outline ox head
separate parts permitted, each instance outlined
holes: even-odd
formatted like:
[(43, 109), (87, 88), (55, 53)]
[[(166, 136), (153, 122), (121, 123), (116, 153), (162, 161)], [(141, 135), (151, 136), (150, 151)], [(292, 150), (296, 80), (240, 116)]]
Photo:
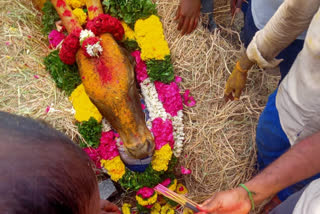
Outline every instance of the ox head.
[[(136, 86), (133, 67), (128, 58), (110, 34), (104, 34), (100, 36), (103, 49), (101, 57), (88, 59), (80, 48), (77, 54), (77, 62), (84, 87), (88, 95), (104, 117), (108, 120), (114, 129), (119, 133), (124, 145), (126, 152), (131, 156), (137, 159), (141, 159), (146, 157), (152, 155), (155, 146), (153, 138), (145, 123), (144, 115), (141, 107), (139, 95)], [(72, 10), (69, 6), (65, 4), (65, 0), (51, 0), (64, 25), (69, 33), (76, 28), (81, 28), (81, 26), (76, 20), (73, 14), (69, 15), (64, 15), (65, 10)], [(86, 4), (88, 8), (91, 6), (98, 9), (90, 12), (88, 12), (91, 20), (103, 12), (100, 0), (87, 0)], [(45, 0), (31, 0), (37, 8), (41, 9)], [(57, 6), (58, 2), (64, 2), (64, 7)]]
[(104, 34), (100, 36), (103, 49), (102, 55), (98, 58), (88, 58), (84, 55), (82, 49), (77, 52), (77, 61), (84, 86), (87, 93), (90, 98), (102, 114), (119, 134), (124, 144), (125, 149), (128, 154), (133, 157), (139, 159), (152, 155), (154, 148), (154, 141), (152, 136), (145, 123), (145, 117), (141, 107), (140, 99), (136, 85), (133, 66), (128, 57), (119, 46), (110, 34)]

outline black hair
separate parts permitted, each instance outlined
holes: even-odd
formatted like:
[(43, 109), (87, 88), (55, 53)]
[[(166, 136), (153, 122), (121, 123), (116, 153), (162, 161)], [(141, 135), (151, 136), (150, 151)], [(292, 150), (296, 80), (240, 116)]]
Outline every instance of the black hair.
[(0, 112), (0, 213), (13, 214), (75, 214), (82, 213), (86, 203), (88, 204), (93, 194), (98, 189), (95, 175), (92, 169), (90, 160), (84, 151), (83, 151), (68, 138), (64, 135), (42, 122), (36, 121), (31, 119)]

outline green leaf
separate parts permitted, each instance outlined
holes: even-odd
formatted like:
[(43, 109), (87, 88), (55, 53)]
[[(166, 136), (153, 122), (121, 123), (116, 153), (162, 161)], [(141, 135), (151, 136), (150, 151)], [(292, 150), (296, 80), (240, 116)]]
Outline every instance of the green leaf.
[(134, 25), (137, 20), (140, 19), (146, 18), (153, 14), (155, 15), (157, 14), (156, 5), (150, 0), (104, 0), (103, 2), (105, 13), (107, 13), (117, 18), (123, 19), (129, 26), (133, 28)]
[(173, 81), (174, 79), (174, 73), (173, 66), (171, 62), (170, 55), (166, 56), (164, 60), (152, 60), (146, 61), (147, 68), (148, 74), (151, 80), (154, 81), (160, 81), (165, 83), (169, 83)]
[(130, 40), (128, 39), (123, 42), (122, 43), (125, 49), (129, 51), (130, 53), (134, 51), (139, 49), (138, 43), (134, 40)]
[(90, 117), (90, 119), (81, 123), (77, 124), (78, 126), (78, 130), (79, 132), (82, 136), (85, 139), (86, 143), (82, 141), (80, 142), (80, 146), (83, 147), (92, 147), (96, 148), (99, 146), (100, 142), (101, 135), (102, 131), (102, 124), (100, 124), (92, 117)]
[(58, 88), (60, 88), (64, 91), (69, 95), (70, 95), (75, 88), (79, 85), (81, 84), (81, 79), (76, 65), (68, 65), (63, 63), (60, 59), (58, 50), (54, 50), (56, 51), (51, 52), (48, 56), (44, 58), (44, 64), (46, 68), (50, 73)]
[(60, 19), (58, 14), (55, 9), (50, 0), (46, 1), (43, 8), (42, 9), (43, 14), (42, 19), (42, 25), (43, 25), (42, 29), (42, 33), (46, 35), (48, 35), (52, 30), (56, 29), (55, 22), (59, 20)]

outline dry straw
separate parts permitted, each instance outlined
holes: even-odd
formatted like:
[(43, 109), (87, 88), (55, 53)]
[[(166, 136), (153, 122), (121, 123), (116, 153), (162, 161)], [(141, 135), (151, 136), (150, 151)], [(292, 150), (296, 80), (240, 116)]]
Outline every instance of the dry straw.
[[(182, 89), (190, 89), (197, 102), (195, 107), (185, 109), (185, 128), (186, 138), (184, 152), (180, 161), (182, 165), (192, 170), (192, 174), (183, 177), (190, 192), (189, 197), (195, 201), (200, 202), (210, 196), (216, 191), (232, 188), (249, 179), (256, 173), (255, 166), (256, 159), (255, 136), (255, 128), (260, 114), (267, 100), (267, 95), (271, 93), (276, 86), (278, 78), (256, 69), (250, 72), (246, 88), (240, 101), (225, 103), (222, 97), (226, 79), (232, 70), (237, 58), (240, 54), (239, 34), (229, 26), (231, 18), (228, 9), (228, 1), (222, 0), (216, 2), (215, 14), (217, 22), (221, 27), (221, 31), (210, 33), (200, 25), (192, 35), (181, 37), (176, 29), (177, 25), (174, 20), (175, 13), (179, 0), (166, 1), (158, 0), (159, 13), (162, 18), (165, 31), (165, 36), (170, 46), (176, 74), (183, 78)], [(73, 139), (79, 136), (72, 113), (72, 107), (65, 94), (55, 87), (54, 83), (49, 74), (45, 70), (41, 60), (49, 53), (46, 38), (40, 33), (40, 15), (31, 5), (31, 1), (23, 0), (0, 0), (0, 94), (0, 110), (44, 120), (56, 128), (64, 132)], [(46, 107), (51, 105), (51, 110), (46, 114)]]

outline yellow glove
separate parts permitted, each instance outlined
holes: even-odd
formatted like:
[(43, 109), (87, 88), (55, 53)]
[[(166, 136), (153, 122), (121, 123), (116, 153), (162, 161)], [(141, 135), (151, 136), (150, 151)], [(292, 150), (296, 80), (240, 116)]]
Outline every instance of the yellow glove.
[[(247, 70), (243, 70), (240, 66), (240, 62), (238, 61), (232, 73), (229, 77), (226, 83), (224, 95), (224, 96), (227, 102), (230, 98), (230, 100), (239, 100), (240, 96), (242, 91), (245, 87), (247, 76)], [(234, 92), (234, 97), (233, 95)]]

